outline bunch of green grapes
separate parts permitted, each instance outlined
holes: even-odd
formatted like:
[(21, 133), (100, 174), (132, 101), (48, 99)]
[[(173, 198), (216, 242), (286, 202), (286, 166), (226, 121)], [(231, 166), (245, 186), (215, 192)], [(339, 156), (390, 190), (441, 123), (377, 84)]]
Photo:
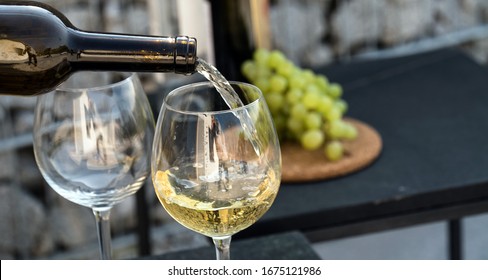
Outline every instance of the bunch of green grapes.
[(308, 69), (302, 69), (286, 58), (282, 52), (276, 50), (270, 51), (263, 49), (258, 49), (253, 53), (253, 58), (244, 62), (241, 69), (244, 76), (262, 91), (272, 115), (278, 133), (281, 141), (286, 140), (296, 141), (306, 150), (316, 150), (322, 148), (327, 158), (332, 161), (338, 160), (342, 158), (344, 151), (341, 140), (351, 140), (357, 138), (357, 130), (352, 124), (345, 122), (342, 118), (348, 107), (346, 102), (341, 99), (343, 91), (339, 84), (329, 82), (326, 76), (316, 74)]

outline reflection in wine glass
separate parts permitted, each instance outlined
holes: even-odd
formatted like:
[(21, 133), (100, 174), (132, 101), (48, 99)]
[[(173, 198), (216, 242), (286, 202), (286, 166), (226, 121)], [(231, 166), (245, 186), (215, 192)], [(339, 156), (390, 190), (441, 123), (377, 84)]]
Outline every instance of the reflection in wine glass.
[[(113, 206), (134, 193), (142, 186), (149, 173), (149, 157), (154, 130), (154, 120), (147, 99), (137, 76), (133, 74), (119, 82), (97, 87), (85, 88), (61, 88), (39, 97), (36, 107), (34, 129), (34, 150), (37, 163), (44, 178), (55, 191), (68, 200), (93, 209), (97, 222), (102, 259), (111, 259), (111, 254), (109, 214)], [(75, 75), (70, 79), (78, 79), (80, 75)]]
[(169, 214), (180, 223), (190, 229), (212, 238), (216, 246), (217, 259), (229, 259), (229, 248), (232, 235), (252, 225), (270, 208), (277, 194), (281, 176), (281, 160), (280, 149), (275, 129), (265, 101), (259, 89), (249, 84), (233, 82), (232, 86), (245, 106), (230, 109), (220, 95), (210, 83), (201, 83), (184, 86), (169, 93), (164, 100), (156, 127), (151, 164), (151, 173), (156, 193), (160, 201)]

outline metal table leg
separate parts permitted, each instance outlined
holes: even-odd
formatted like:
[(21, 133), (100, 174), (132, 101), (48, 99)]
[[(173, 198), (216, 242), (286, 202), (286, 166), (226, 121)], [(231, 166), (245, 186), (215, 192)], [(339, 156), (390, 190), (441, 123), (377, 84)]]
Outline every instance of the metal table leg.
[(449, 239), (449, 256), (451, 260), (458, 260), (462, 259), (462, 229), (461, 220), (459, 219), (453, 219), (448, 221), (449, 233), (448, 237)]
[(147, 184), (144, 184), (140, 190), (136, 194), (136, 200), (137, 222), (137, 232), (139, 248), (139, 256), (145, 256), (151, 254), (150, 234), (149, 228), (150, 230), (150, 220), (145, 188), (146, 188)]

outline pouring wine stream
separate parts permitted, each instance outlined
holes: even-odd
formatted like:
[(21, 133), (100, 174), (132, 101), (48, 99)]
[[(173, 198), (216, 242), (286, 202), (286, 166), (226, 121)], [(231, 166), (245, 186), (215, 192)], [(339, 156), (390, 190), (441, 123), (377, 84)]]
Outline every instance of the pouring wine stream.
[[(230, 109), (233, 109), (245, 106), (235, 91), (230, 84), (220, 72), (212, 65), (200, 58), (197, 58), (196, 71), (208, 79), (220, 94), (225, 103), (229, 106)], [(244, 132), (246, 136), (250, 141), (256, 154), (259, 156), (261, 155), (260, 147), (262, 147), (256, 136), (257, 132), (250, 115), (246, 109), (239, 110), (234, 113), (241, 123)]]

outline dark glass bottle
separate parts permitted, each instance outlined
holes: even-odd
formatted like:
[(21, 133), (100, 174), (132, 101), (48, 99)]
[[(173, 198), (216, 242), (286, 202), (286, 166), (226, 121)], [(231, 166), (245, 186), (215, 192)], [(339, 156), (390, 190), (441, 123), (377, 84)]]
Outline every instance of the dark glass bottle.
[(29, 96), (48, 92), (68, 78), (73, 72), (85, 70), (96, 71), (158, 72), (172, 72), (186, 74), (191, 74), (195, 72), (196, 60), (196, 39), (189, 37), (162, 37), (90, 32), (80, 30), (74, 27), (65, 16), (48, 5), (29, 1), (0, 1), (0, 94), (19, 95)]
[(215, 55), (215, 63), (217, 68), (228, 80), (243, 80), (244, 78), (240, 71), (241, 64), (246, 60), (251, 58), (253, 53), (256, 48), (261, 48), (270, 49), (271, 43), (269, 25), (269, 4), (268, 0), (209, 0), (211, 5), (213, 32)]

